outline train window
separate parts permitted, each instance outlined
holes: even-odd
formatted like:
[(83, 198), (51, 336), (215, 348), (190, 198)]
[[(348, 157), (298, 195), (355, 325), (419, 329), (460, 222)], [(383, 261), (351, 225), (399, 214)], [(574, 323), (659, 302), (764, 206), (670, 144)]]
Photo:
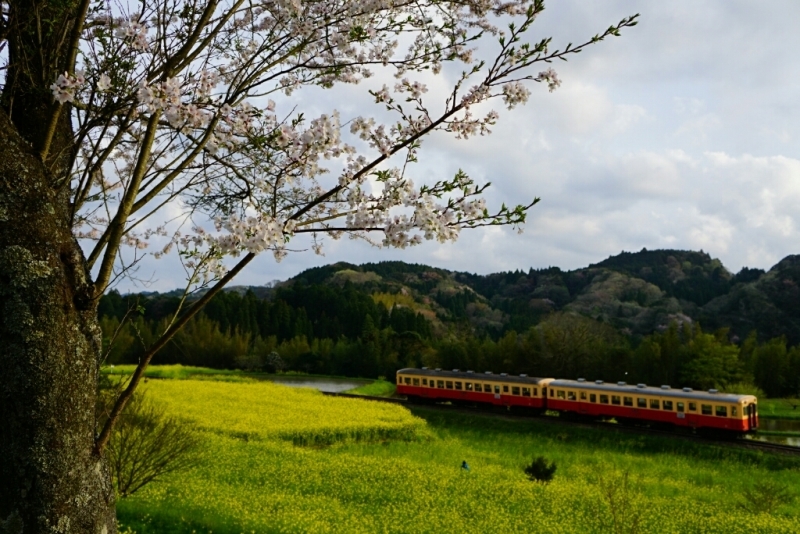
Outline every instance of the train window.
[(515, 395), (520, 395), (520, 388), (518, 387), (512, 387), (512, 394)]
[(595, 403), (597, 402), (596, 398), (596, 394), (590, 394), (590, 402)]
[(573, 401), (577, 400), (576, 399), (576, 395), (574, 391), (569, 391), (568, 390), (567, 395), (568, 400)]
[(621, 400), (620, 396), (616, 396), (614, 395), (612, 396), (611, 397), (611, 403), (614, 405), (619, 405), (621, 404)]
[(420, 379), (416, 378), (414, 378), (413, 381), (413, 385), (415, 386), (419, 386), (420, 384)]
[(468, 383), (465, 383), (465, 389), (468, 391), (472, 391), (473, 389), (473, 385), (474, 384), (466, 382)]
[(440, 388), (444, 388), (444, 382), (445, 381), (439, 380), (437, 382), (437, 387)]
[(600, 397), (600, 403), (604, 404), (608, 404), (609, 402), (608, 395), (602, 395), (602, 394), (598, 397)]
[(731, 408), (731, 415), (732, 417), (736, 417), (738, 412), (737, 413), (737, 408), (738, 407), (734, 406), (732, 407)]
[(531, 394), (530, 388), (527, 388), (523, 387), (522, 390), (522, 395), (530, 398)]
[(405, 376), (404, 381), (406, 385), (410, 385), (411, 384), (411, 380), (410, 377), (406, 377)]
[(427, 387), (428, 383), (427, 379), (423, 378), (422, 381), (422, 385)]
[(551, 398), (554, 397), (555, 393), (553, 392), (556, 390), (550, 389), (550, 396)]
[(633, 398), (631, 397), (623, 397), (623, 405), (625, 406), (632, 407), (633, 405)]
[(725, 406), (716, 406), (715, 415), (721, 417), (727, 417), (727, 407)]
[(673, 408), (673, 401), (670, 401), (666, 400), (664, 401), (663, 402), (663, 409), (671, 411)]
[[(491, 392), (491, 387), (488, 385), (484, 385), (483, 387), (483, 391), (489, 393)], [(475, 390), (477, 391), (481, 391), (481, 384), (477, 383), (475, 385)]]
[(453, 382), (451, 381), (446, 381), (446, 388), (449, 389), (453, 389)]
[(458, 390), (462, 390), (462, 382), (458, 381), (456, 381), (455, 384), (455, 389)]
[(495, 387), (494, 385), (494, 393), (496, 394), (500, 394), (500, 386), (496, 385)]
[[(532, 393), (533, 396), (538, 396), (538, 390), (537, 388), (533, 388)], [(543, 389), (543, 395), (544, 393), (545, 389), (544, 391)]]
[(684, 403), (682, 402), (677, 402), (677, 411), (682, 413), (682, 412), (686, 411), (684, 409)]
[(703, 404), (702, 406), (701, 404), (701, 413), (704, 415), (712, 415), (712, 406)]
[(647, 408), (647, 399), (645, 398), (637, 398), (637, 407), (640, 408)]
[(587, 399), (586, 392), (581, 391), (583, 392), (580, 392), (580, 399), (584, 401)]
[(688, 405), (688, 409), (693, 412), (697, 410), (697, 406), (695, 402), (689, 402)]
[(659, 409), (660, 407), (660, 403), (658, 399), (651, 399), (650, 402), (650, 408), (653, 409)]
[(562, 390), (558, 390), (557, 393), (557, 398), (561, 399), (565, 399), (565, 391)]
[(508, 393), (509, 391), (509, 386), (505, 385), (503, 387), (503, 391), (504, 393)]

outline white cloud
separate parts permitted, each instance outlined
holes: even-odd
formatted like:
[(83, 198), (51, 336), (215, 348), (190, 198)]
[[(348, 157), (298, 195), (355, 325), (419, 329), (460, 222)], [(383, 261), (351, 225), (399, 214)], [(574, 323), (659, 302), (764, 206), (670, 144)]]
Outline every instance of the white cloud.
[[(556, 265), (567, 269), (585, 266), (621, 251), (659, 248), (704, 249), (735, 272), (743, 266), (768, 268), (787, 254), (800, 253), (800, 145), (800, 109), (795, 102), (800, 91), (800, 32), (796, 32), (800, 3), (790, 0), (759, 3), (736, 1), (698, 2), (691, 0), (660, 2), (620, 0), (602, 2), (552, 1), (533, 28), (532, 40), (552, 35), (554, 47), (581, 42), (624, 16), (641, 11), (640, 24), (555, 66), (564, 82), (560, 89), (550, 95), (542, 84), (534, 84), (528, 105), (509, 112), (495, 105), (502, 116), (492, 136), (461, 141), (437, 134), (423, 143), (419, 161), (410, 171), (415, 182), (451, 177), (460, 167), (481, 183), (494, 182), (488, 193), (489, 205), (522, 203), (540, 195), (544, 200), (531, 211), (524, 234), (496, 228), (464, 232), (456, 244), (429, 243), (406, 251), (380, 250), (349, 239), (327, 243), (325, 258), (306, 253), (291, 254), (280, 265), (265, 255), (244, 272), (236, 283), (260, 283), (292, 276), (305, 268), (337, 261), (363, 262), (397, 259), (480, 273)], [(344, 121), (358, 114), (389, 119), (379, 106), (365, 104), (366, 85), (328, 91), (301, 91), (281, 104), (314, 107), (309, 116), (340, 108)], [(452, 73), (446, 69), (443, 76), (426, 75), (427, 99), (440, 103), (447, 96)], [(161, 262), (154, 268), (147, 264), (141, 270), (155, 270), (168, 289), (180, 284), (180, 271)], [(377, 77), (368, 83), (393, 86), (396, 80)]]

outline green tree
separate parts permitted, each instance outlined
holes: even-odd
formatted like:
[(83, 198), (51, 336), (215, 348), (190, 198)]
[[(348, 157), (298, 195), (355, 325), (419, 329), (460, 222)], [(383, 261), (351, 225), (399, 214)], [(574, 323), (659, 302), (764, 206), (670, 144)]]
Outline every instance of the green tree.
[(790, 390), (787, 386), (789, 384), (791, 359), (786, 344), (786, 338), (781, 337), (772, 339), (754, 350), (753, 358), (755, 362), (754, 375), (756, 385), (763, 390), (770, 397), (779, 397)]
[(713, 335), (700, 332), (690, 341), (688, 347), (689, 361), (683, 368), (682, 377), (685, 383), (693, 387), (701, 389), (718, 388), (723, 388), (728, 384), (740, 381), (742, 376), (742, 367), (738, 357), (739, 350), (735, 345), (723, 342)]

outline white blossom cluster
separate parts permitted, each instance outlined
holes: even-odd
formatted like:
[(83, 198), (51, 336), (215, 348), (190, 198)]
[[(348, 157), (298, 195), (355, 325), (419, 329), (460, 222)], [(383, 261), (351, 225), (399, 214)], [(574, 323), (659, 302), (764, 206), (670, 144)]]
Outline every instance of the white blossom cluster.
[(551, 68), (549, 68), (544, 71), (540, 72), (537, 78), (538, 81), (543, 81), (547, 83), (549, 91), (552, 92), (556, 89), (561, 85), (561, 81), (558, 76), (555, 70)]
[(525, 85), (518, 81), (514, 81), (503, 85), (502, 89), (503, 93), (503, 99), (508, 109), (512, 109), (517, 105), (526, 103), (530, 95), (530, 92)]
[(119, 20), (115, 33), (116, 37), (125, 41), (136, 51), (145, 51), (149, 50), (149, 44), (147, 36), (147, 27), (133, 18), (130, 19), (123, 19)]
[[(299, 0), (212, 0), (207, 14), (186, 0), (122, 1), (93, 7), (91, 23), (85, 32), (80, 65), (58, 77), (51, 87), (55, 101), (81, 103), (73, 107), (81, 145), (71, 185), (77, 235), (97, 243), (89, 256), (90, 267), (115, 256), (120, 244), (142, 250), (152, 234), (134, 232), (142, 220), (178, 205), (194, 229), (186, 235), (179, 232), (155, 254), (159, 257), (178, 247), (189, 271), (219, 277), (226, 257), (271, 250), (278, 260), (287, 253), (287, 242), (309, 233), (314, 252), (321, 253), (321, 237), (347, 235), (368, 239), (369, 232), (383, 232), (382, 246), (408, 247), (429, 239), (456, 240), (462, 228), (487, 224), (519, 224), (527, 208), (489, 213), (478, 189), (466, 176), (417, 187), (409, 177), (425, 134), (438, 129), (462, 139), (488, 134), (500, 116), (483, 104), (497, 97), (511, 110), (531, 96), (525, 82), (545, 82), (551, 92), (562, 83), (553, 69), (527, 73), (533, 63), (563, 58), (556, 52), (518, 41), (542, 8), (535, 0), (466, 0), (457, 3), (434, 0), (337, 0), (306, 2)], [(365, 113), (342, 117), (335, 109), (311, 118), (283, 97), (312, 84), (324, 88), (343, 83), (357, 83), (376, 74), (393, 74), (397, 82), (369, 92), (373, 101), (396, 117), (384, 124)], [(448, 60), (470, 65), (443, 101), (434, 104), (420, 73), (438, 73)], [(130, 211), (119, 216), (126, 228), (120, 243), (108, 244), (110, 223), (123, 198), (134, 199)], [(495, 61), (475, 62), (474, 51), (488, 40), (497, 41)], [(197, 217), (216, 220), (215, 231), (204, 230)], [(497, 24), (510, 16), (520, 22), (501, 31)], [(114, 119), (100, 122), (91, 115), (99, 111)]]
[(206, 240), (219, 250), (223, 254), (236, 256), (243, 251), (258, 253), (268, 250), (272, 251), (278, 262), (286, 255), (285, 244), (294, 232), (295, 222), (291, 220), (283, 221), (262, 215), (242, 218), (232, 216), (225, 219), (218, 218), (215, 225), (219, 231), (224, 229), (227, 233), (217, 236), (212, 236), (204, 233)]
[(85, 83), (84, 71), (76, 71), (75, 75), (71, 75), (66, 72), (60, 75), (56, 81), (50, 87), (55, 100), (61, 104), (74, 101), (76, 93)]

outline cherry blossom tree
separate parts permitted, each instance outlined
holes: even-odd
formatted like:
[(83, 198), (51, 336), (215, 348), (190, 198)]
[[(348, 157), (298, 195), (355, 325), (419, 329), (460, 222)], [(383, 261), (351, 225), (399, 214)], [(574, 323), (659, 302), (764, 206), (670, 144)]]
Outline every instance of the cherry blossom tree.
[[(527, 35), (544, 7), (542, 0), (115, 0), (0, 0), (0, 55), (6, 60), (0, 79), (0, 333), (3, 394), (0, 457), (0, 526), (15, 532), (115, 532), (113, 497), (103, 456), (110, 433), (153, 356), (207, 302), (260, 253), (272, 252), (276, 260), (303, 248), (321, 254), (325, 240), (344, 236), (367, 240), (378, 246), (404, 248), (429, 240), (454, 241), (463, 229), (492, 225), (520, 226), (537, 199), (515, 207), (490, 208), (483, 197), (486, 188), (462, 172), (427, 183), (413, 173), (425, 137), (436, 131), (462, 140), (488, 134), (499, 117), (492, 104), (508, 109), (525, 103), (537, 82), (551, 92), (562, 83), (551, 64), (636, 24), (637, 16), (627, 17), (581, 44), (555, 48), (549, 38), (530, 42)], [(102, 429), (96, 427), (93, 404), (101, 355), (96, 316), (97, 299), (121, 277), (131, 276), (143, 254), (178, 254), (187, 273), (186, 295), (202, 287), (203, 297), (186, 302), (144, 356)], [(362, 116), (346, 116), (334, 109), (314, 117), (299, 109), (297, 92), (361, 83), (363, 88)], [(453, 82), (444, 98), (429, 97), (429, 80)]]

